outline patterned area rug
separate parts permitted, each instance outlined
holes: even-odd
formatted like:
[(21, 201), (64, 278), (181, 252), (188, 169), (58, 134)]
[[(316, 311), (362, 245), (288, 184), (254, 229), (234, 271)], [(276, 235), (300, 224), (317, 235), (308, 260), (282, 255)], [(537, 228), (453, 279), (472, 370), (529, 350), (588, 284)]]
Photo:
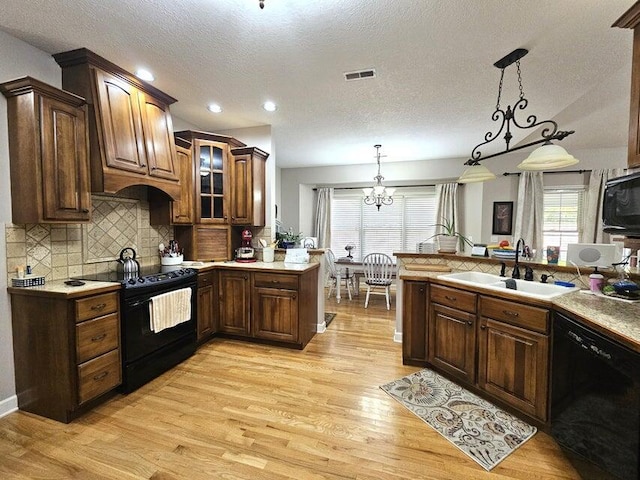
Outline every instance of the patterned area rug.
[(335, 313), (329, 313), (325, 312), (324, 316), (325, 322), (326, 327), (328, 327), (333, 320), (337, 314)]
[(441, 434), (484, 468), (489, 471), (536, 433), (537, 429), (441, 376), (435, 372), (428, 369), (423, 370), (381, 386), (384, 391)]

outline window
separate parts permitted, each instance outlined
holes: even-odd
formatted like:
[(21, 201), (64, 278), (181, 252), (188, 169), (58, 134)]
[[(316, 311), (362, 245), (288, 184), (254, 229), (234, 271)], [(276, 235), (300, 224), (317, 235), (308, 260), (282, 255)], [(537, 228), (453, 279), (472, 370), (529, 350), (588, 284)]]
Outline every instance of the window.
[(381, 206), (379, 212), (374, 205), (364, 205), (363, 196), (359, 190), (335, 189), (331, 209), (331, 248), (337, 257), (346, 256), (345, 246), (350, 243), (356, 245), (353, 254), (355, 260), (360, 261), (367, 253), (378, 252), (385, 253), (391, 256), (395, 251), (415, 251), (417, 243), (426, 239), (435, 233), (435, 214), (436, 208), (435, 187), (409, 188), (397, 188), (393, 198), (393, 204)]
[(580, 238), (583, 225), (583, 207), (584, 187), (567, 187), (563, 188), (545, 188), (544, 197), (543, 251), (541, 258), (545, 258), (547, 246), (560, 246), (559, 260), (566, 261), (567, 247), (568, 243), (578, 243)]

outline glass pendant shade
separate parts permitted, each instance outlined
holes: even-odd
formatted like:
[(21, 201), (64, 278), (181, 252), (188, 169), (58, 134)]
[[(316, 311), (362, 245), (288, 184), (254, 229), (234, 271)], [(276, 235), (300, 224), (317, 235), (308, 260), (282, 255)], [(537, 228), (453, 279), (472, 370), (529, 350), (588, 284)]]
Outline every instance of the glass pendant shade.
[(521, 170), (530, 171), (538, 171), (561, 168), (577, 164), (580, 161), (567, 152), (563, 147), (549, 143), (546, 143), (536, 149), (522, 162), (518, 166)]
[(392, 197), (396, 189), (397, 188), (390, 187), (392, 188), (387, 187), (386, 189), (386, 193), (388, 197)]
[(368, 197), (372, 194), (373, 190), (373, 188), (367, 187), (362, 189), (365, 196)]
[(491, 172), (488, 168), (480, 164), (470, 166), (470, 167), (465, 170), (458, 180), (458, 183), (471, 183), (482, 182), (495, 179), (496, 175)]

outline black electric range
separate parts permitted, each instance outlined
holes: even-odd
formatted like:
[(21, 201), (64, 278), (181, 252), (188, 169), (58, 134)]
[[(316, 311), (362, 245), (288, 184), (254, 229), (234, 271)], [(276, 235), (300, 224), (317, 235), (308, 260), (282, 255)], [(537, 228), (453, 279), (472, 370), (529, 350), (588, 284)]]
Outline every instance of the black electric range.
[(96, 274), (81, 275), (73, 278), (79, 280), (88, 280), (110, 282), (118, 282), (127, 290), (133, 289), (140, 290), (156, 289), (160, 287), (164, 288), (184, 283), (193, 279), (197, 274), (197, 270), (191, 268), (167, 267), (156, 267), (144, 267), (137, 273), (127, 273), (116, 271), (105, 272)]

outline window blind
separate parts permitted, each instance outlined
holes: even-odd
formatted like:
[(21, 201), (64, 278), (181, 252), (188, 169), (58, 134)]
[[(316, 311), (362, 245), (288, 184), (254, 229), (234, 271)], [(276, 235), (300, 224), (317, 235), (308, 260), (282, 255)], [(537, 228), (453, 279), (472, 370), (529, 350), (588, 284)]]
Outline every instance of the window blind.
[(544, 196), (544, 220), (543, 227), (544, 249), (542, 257), (544, 258), (547, 247), (552, 246), (560, 246), (560, 260), (566, 260), (567, 245), (570, 243), (578, 243), (583, 225), (583, 207), (584, 187), (574, 187), (576, 188), (549, 189), (545, 189)]
[(348, 255), (344, 247), (351, 242), (356, 246), (353, 255), (356, 261), (360, 261), (367, 253), (380, 252), (392, 256), (394, 251), (415, 251), (417, 242), (423, 241), (434, 233), (436, 204), (435, 199), (435, 187), (423, 187), (415, 188), (399, 188), (395, 191), (393, 204), (381, 206), (379, 212), (374, 205), (365, 205), (361, 194), (352, 191), (340, 192), (339, 190), (334, 192), (331, 210), (331, 248), (338, 257)]

